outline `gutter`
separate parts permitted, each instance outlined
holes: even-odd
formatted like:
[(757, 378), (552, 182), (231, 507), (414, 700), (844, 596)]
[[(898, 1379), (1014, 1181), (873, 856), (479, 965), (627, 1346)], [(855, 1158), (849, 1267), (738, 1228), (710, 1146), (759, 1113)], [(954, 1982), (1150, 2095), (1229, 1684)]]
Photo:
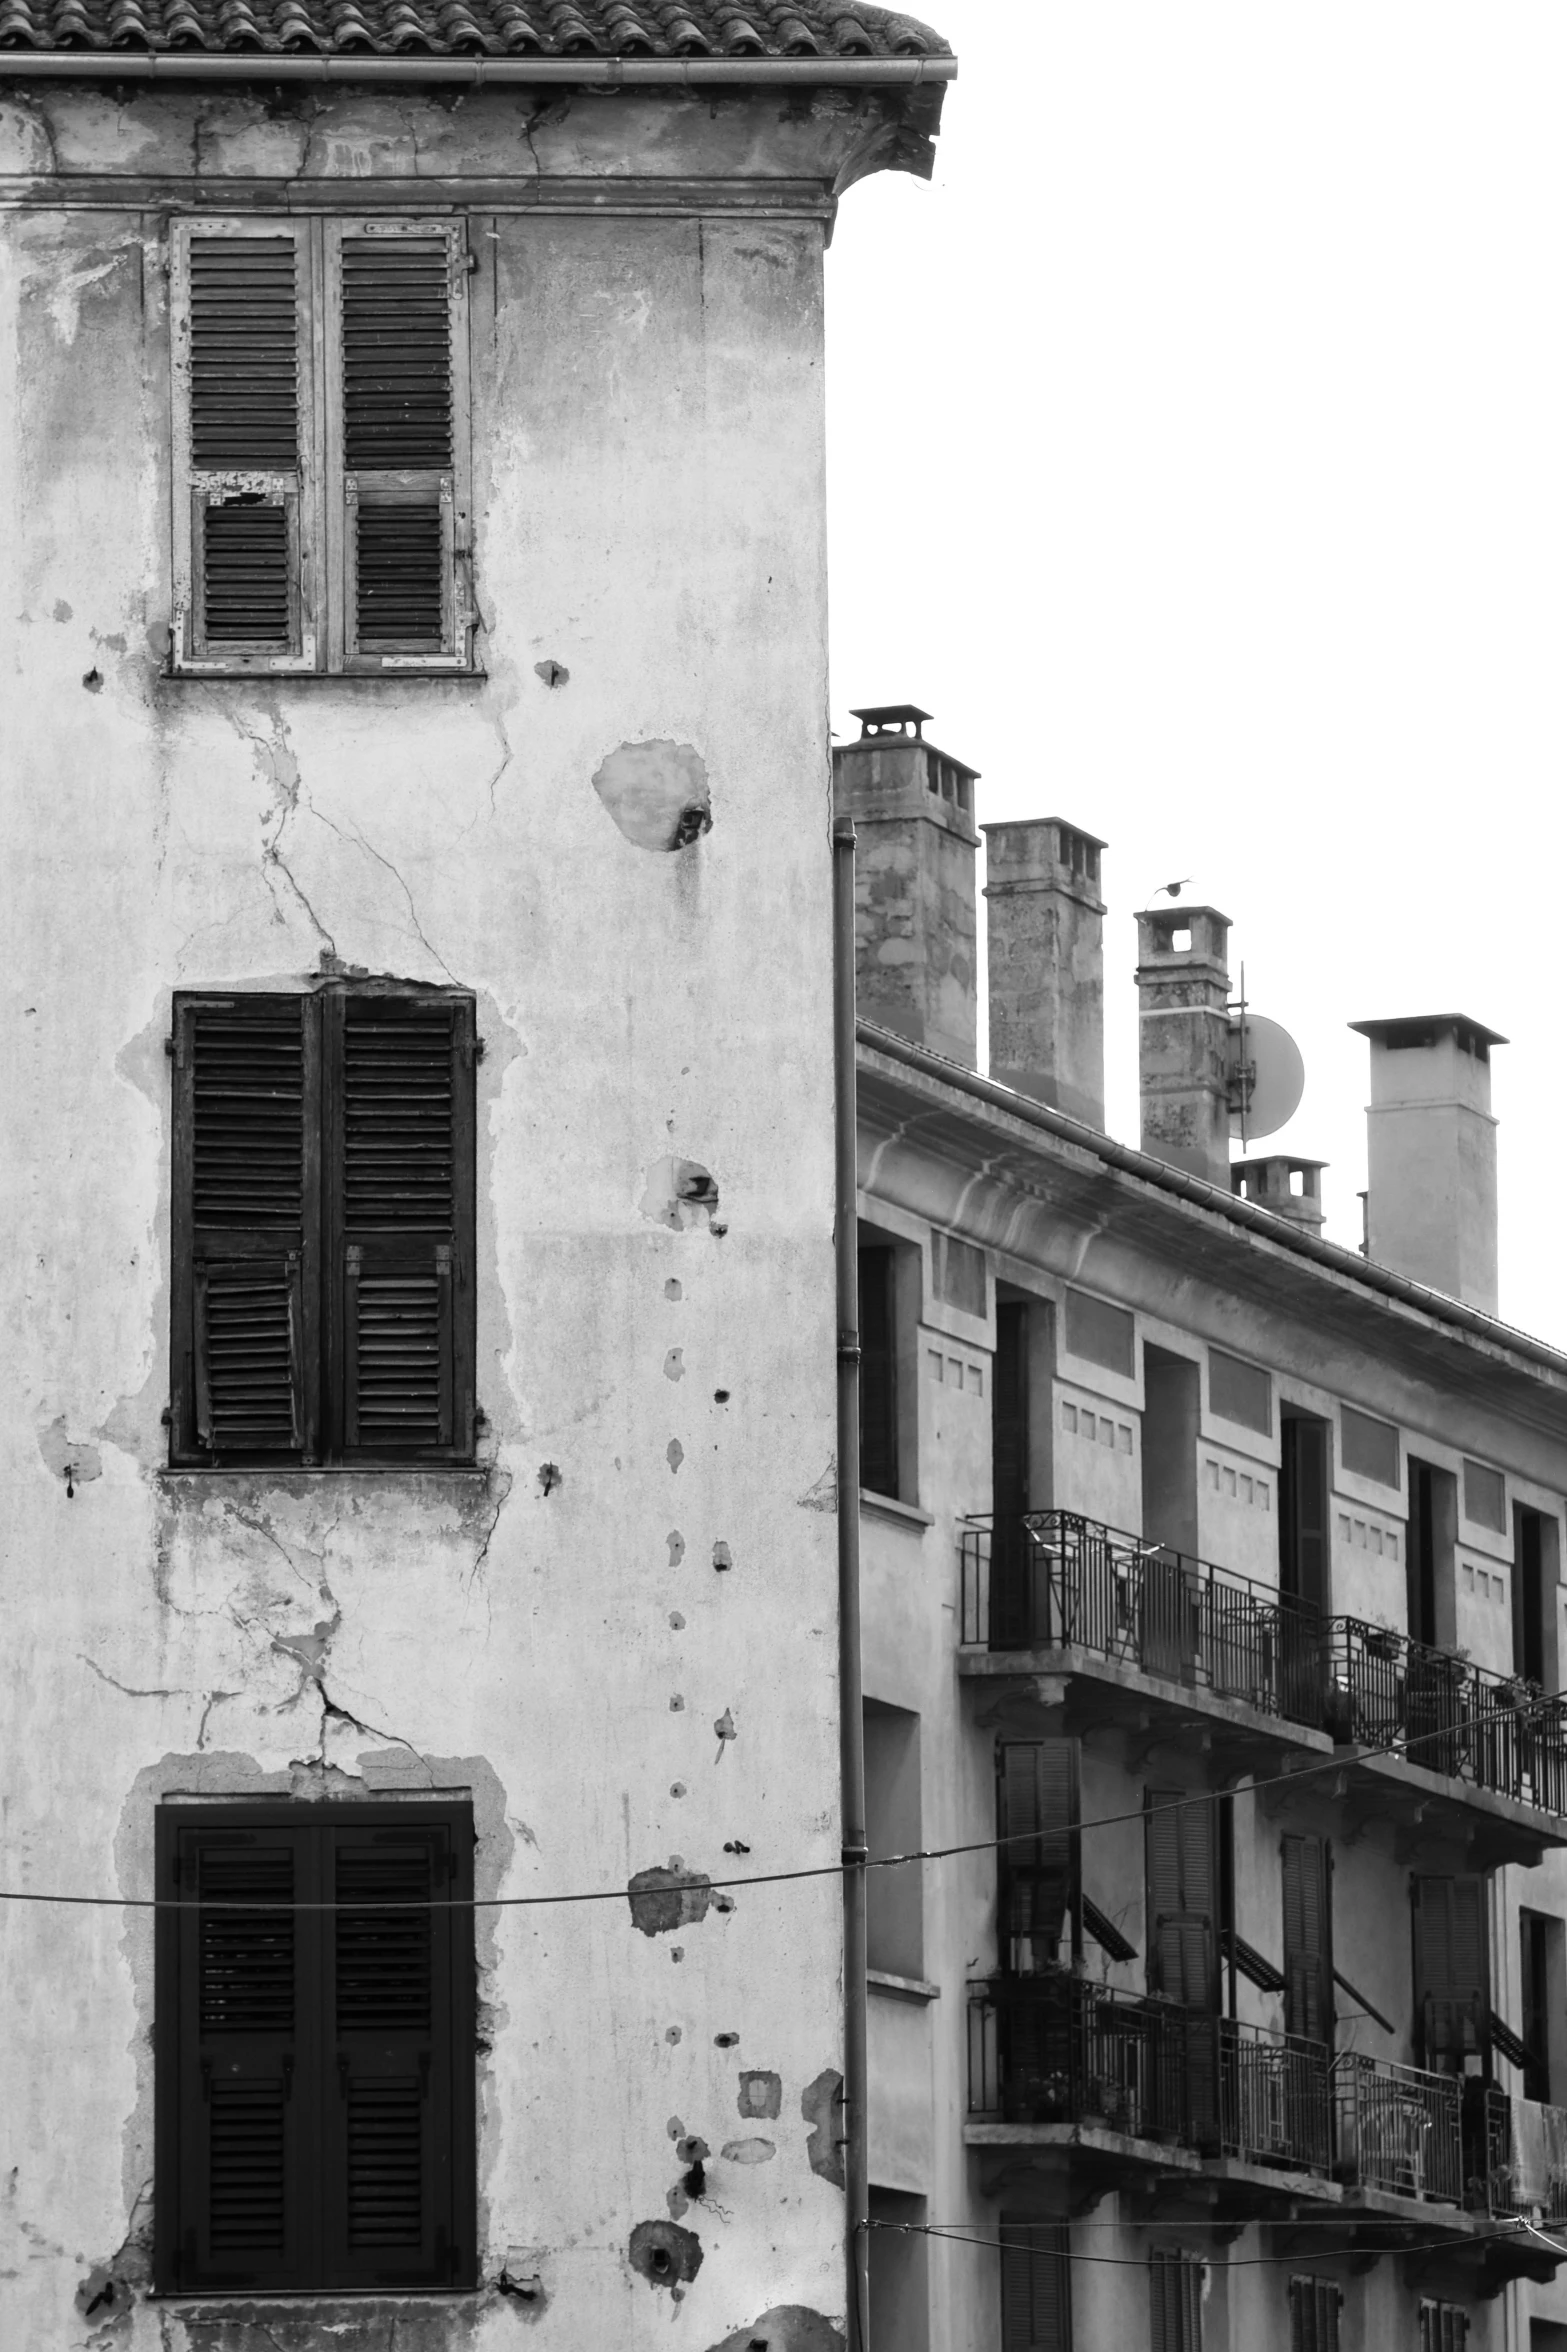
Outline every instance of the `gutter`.
[(860, 1352), (858, 1318), (857, 1098), (855, 985), (855, 827), (845, 816), (833, 819), (833, 995), (835, 1127), (835, 1254), (837, 1327), (837, 1521), (840, 1651), (839, 1677), (844, 1957), (844, 2076), (842, 2136), (845, 2165), (845, 2220), (850, 2352), (866, 2352), (869, 2342), (867, 1846), (863, 1729), (859, 1538), (860, 1450)]
[(859, 1020), (856, 1033), (861, 1044), (1097, 1157), (1106, 1165), (1188, 1201), (1368, 1289), (1567, 1379), (1567, 1355), (1520, 1331), (1342, 1247), (1319, 1238), (1247, 1200), (1115, 1140), (1096, 1129), (875, 1024)]
[(653, 59), (598, 57), (563, 58), (329, 55), (126, 50), (107, 51), (0, 51), (0, 80), (51, 78), (121, 82), (204, 81), (239, 82), (349, 82), (357, 84), (454, 84), (469, 88), (516, 85), (567, 85), (596, 92), (646, 88), (866, 87), (903, 88), (954, 81), (958, 62), (951, 56), (888, 59), (736, 58)]

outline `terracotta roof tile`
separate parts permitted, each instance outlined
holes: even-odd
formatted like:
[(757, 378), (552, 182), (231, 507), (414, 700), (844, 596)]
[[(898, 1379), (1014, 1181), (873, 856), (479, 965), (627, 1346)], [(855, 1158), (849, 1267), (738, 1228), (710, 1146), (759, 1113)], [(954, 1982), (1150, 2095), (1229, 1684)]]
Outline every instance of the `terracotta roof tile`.
[(363, 51), (385, 54), (487, 54), (499, 56), (891, 58), (948, 55), (948, 44), (918, 20), (865, 0), (0, 0), (0, 49), (58, 50)]

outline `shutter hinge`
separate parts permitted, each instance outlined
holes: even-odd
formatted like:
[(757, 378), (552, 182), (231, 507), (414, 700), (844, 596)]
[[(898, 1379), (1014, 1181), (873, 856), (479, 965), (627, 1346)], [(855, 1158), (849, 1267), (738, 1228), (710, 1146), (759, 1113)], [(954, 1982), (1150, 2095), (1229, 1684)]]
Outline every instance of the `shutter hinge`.
[(485, 1046), (483, 1038), (476, 1035), (464, 1039), (462, 1043), (463, 1058), (468, 1067), (473, 1067), (484, 1058)]
[(171, 1059), (177, 1058), (177, 1045), (175, 1037), (171, 1034), (164, 1039), (164, 1050), (166, 1055)]

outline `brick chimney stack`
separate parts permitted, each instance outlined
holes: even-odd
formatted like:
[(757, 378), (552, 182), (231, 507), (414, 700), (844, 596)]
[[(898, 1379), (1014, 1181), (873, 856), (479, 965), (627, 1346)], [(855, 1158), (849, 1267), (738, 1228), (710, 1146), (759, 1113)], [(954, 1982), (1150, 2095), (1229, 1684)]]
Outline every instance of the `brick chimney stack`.
[(863, 728), (859, 740), (833, 748), (835, 808), (856, 826), (856, 967), (859, 1011), (865, 1018), (972, 1068), (977, 1060), (977, 935), (975, 859), (979, 839), (973, 816), (975, 771), (925, 741), (922, 728), (931, 715), (910, 704), (855, 710)]
[(1497, 1188), (1496, 1121), (1491, 1112), (1490, 1049), (1507, 1040), (1462, 1014), (1351, 1023), (1370, 1043), (1371, 1100), (1368, 1109), (1367, 1255), (1374, 1261), (1488, 1313), (1497, 1312)]
[(1099, 895), (1101, 841), (1058, 817), (986, 825), (990, 1073), (994, 1078), (1099, 1130), (1104, 1128), (1104, 997), (1102, 940), (1105, 906)]
[(1228, 1191), (1230, 1185), (1229, 1106), (1226, 1073), (1229, 1027), (1228, 918), (1208, 905), (1144, 911), (1138, 914), (1139, 1065), (1142, 1149)]

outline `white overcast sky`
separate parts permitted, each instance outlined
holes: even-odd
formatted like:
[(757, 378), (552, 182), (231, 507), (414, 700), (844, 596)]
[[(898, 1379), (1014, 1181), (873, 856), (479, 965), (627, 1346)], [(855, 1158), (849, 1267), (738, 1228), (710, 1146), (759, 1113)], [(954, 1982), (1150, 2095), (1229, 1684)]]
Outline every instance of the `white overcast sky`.
[(930, 0), (926, 13), (959, 52), (932, 184), (883, 174), (846, 194), (828, 261), (833, 724), (847, 735), (851, 704), (913, 699), (935, 714), (931, 738), (981, 771), (980, 819), (1062, 814), (1105, 838), (1109, 1128), (1136, 1141), (1135, 910), (1174, 877), (1231, 916), (1253, 1006), (1293, 1031), (1308, 1068), (1302, 1109), (1271, 1146), (1324, 1159), (1329, 1237), (1359, 1243), (1367, 1048), (1352, 1019), (1461, 1009), (1509, 1036), (1492, 1061), (1500, 1125), (1502, 1315), (1567, 1345), (1562, 791), (1567, 747), (1567, 8), (1477, 1)]

